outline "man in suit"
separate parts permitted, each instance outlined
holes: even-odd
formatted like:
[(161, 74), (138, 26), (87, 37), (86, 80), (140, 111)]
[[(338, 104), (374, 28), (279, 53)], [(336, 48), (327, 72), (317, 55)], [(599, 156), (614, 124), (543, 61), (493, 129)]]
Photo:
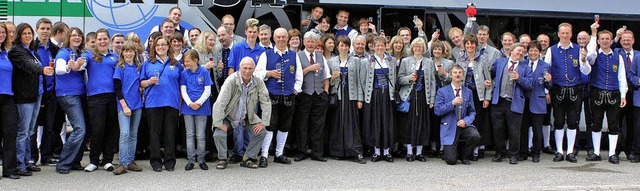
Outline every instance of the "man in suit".
[(235, 19), (232, 15), (228, 14), (224, 16), (223, 16), (222, 20), (221, 18), (222, 26), (228, 27), (232, 32), (230, 33), (231, 35), (231, 39), (233, 39), (233, 44), (235, 44), (247, 40), (243, 37), (238, 35), (235, 35)]
[[(509, 47), (510, 53), (509, 59), (499, 59), (492, 65), (491, 70), (492, 76), (495, 76), (494, 80), (493, 92), (491, 101), (493, 106), (491, 113), (491, 120), (493, 128), (494, 141), (496, 152), (493, 162), (500, 162), (506, 157), (507, 151), (504, 141), (509, 140), (509, 147), (508, 152), (510, 164), (518, 164), (517, 157), (519, 152), (520, 144), (520, 128), (522, 124), (522, 115), (525, 103), (525, 92), (532, 89), (531, 76), (532, 72), (531, 68), (524, 64), (522, 59), (526, 50), (523, 44), (516, 43)], [(505, 132), (509, 133), (505, 138)]]
[[(634, 140), (638, 140), (640, 137), (640, 130), (635, 130), (634, 123), (635, 120), (632, 115), (634, 107), (629, 104), (627, 106), (623, 107), (620, 113), (620, 121), (621, 127), (620, 140), (620, 144), (616, 151), (617, 155), (623, 150), (628, 160), (635, 163), (640, 161), (640, 149), (638, 145), (634, 145)], [(634, 41), (634, 32), (622, 28), (618, 30), (616, 38), (618, 41), (622, 48), (616, 48), (616, 51), (622, 56), (625, 63), (625, 68), (627, 72), (627, 76), (629, 74), (632, 62), (634, 61), (635, 55), (640, 55), (640, 51), (633, 49)], [(626, 97), (628, 103), (633, 103), (633, 98), (634, 94), (633, 91), (628, 91)], [(628, 80), (627, 84), (632, 84), (632, 82)]]
[[(441, 116), (440, 134), (441, 144), (444, 147), (443, 152), (443, 157), (446, 163), (450, 165), (455, 165), (459, 159), (466, 165), (470, 165), (469, 157), (474, 149), (480, 141), (480, 135), (472, 123), (475, 118), (475, 112), (472, 93), (470, 89), (462, 86), (462, 80), (464, 76), (463, 68), (458, 65), (453, 65), (451, 72), (452, 81), (451, 85), (438, 89), (435, 101), (435, 111), (436, 115)], [(457, 144), (462, 143), (462, 145)]]

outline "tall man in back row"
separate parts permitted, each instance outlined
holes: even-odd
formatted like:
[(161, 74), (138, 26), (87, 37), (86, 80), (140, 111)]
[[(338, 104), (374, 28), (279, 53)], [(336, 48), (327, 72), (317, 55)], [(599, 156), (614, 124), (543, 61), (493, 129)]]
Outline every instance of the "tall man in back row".
[(581, 74), (589, 74), (591, 71), (591, 66), (587, 63), (586, 58), (587, 50), (582, 48), (577, 44), (572, 43), (570, 40), (572, 36), (572, 26), (568, 23), (560, 23), (558, 31), (559, 43), (550, 47), (550, 51), (546, 51), (545, 62), (550, 63), (551, 67), (550, 71), (553, 79), (553, 86), (550, 91), (554, 118), (556, 148), (557, 150), (556, 155), (553, 161), (558, 162), (565, 160), (563, 149), (564, 129), (565, 119), (568, 127), (567, 132), (567, 151), (566, 160), (573, 163), (578, 162), (573, 152), (579, 122), (582, 99), (581, 91), (585, 87), (581, 83)]

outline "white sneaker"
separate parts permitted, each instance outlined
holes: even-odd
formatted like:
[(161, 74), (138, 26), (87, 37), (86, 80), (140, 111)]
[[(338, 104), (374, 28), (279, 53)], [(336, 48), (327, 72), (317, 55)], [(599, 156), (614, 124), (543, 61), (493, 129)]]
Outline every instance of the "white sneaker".
[(104, 165), (103, 168), (104, 170), (109, 171), (113, 171), (115, 168), (113, 164), (112, 163), (108, 163)]
[(97, 166), (93, 164), (90, 164), (86, 166), (84, 170), (86, 172), (92, 172), (98, 168)]

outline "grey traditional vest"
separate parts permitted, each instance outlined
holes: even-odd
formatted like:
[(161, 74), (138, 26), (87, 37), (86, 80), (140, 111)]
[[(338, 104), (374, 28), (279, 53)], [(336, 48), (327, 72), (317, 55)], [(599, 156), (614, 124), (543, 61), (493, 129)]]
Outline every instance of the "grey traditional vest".
[[(325, 66), (321, 65), (319, 66), (323, 69), (318, 71), (318, 75), (315, 75), (315, 72), (310, 72), (305, 75), (303, 79), (302, 90), (304, 94), (312, 95), (314, 92), (318, 94), (322, 93), (324, 90), (325, 70), (324, 72)], [(297, 53), (300, 60), (300, 64), (303, 69), (311, 66), (310, 60), (307, 57), (310, 55), (306, 55), (306, 51), (302, 50)], [(324, 63), (324, 57), (321, 53), (313, 51), (315, 64), (320, 64)]]

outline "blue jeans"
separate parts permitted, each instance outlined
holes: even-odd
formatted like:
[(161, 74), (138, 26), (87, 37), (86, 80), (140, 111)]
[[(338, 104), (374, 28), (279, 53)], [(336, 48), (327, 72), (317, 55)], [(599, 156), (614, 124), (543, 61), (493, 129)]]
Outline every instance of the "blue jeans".
[(138, 133), (138, 129), (141, 119), (142, 109), (141, 109), (131, 111), (131, 116), (126, 116), (123, 111), (118, 112), (118, 118), (120, 130), (119, 147), (119, 159), (121, 164), (125, 166), (131, 164), (134, 160), (136, 149), (137, 139)]
[(68, 137), (66, 142), (63, 147), (60, 157), (60, 159), (57, 165), (57, 169), (64, 170), (70, 170), (70, 169), (74, 163), (79, 163), (82, 157), (78, 157), (84, 154), (81, 151), (82, 144), (86, 133), (86, 127), (85, 120), (83, 112), (82, 101), (83, 97), (79, 95), (74, 96), (70, 96), (58, 97), (58, 102), (68, 118), (73, 130)]
[(247, 146), (253, 137), (252, 133), (247, 130), (247, 128), (233, 128), (234, 144), (233, 154), (237, 155), (238, 156), (244, 156)]
[(41, 96), (38, 96), (37, 101), (31, 103), (17, 104), (18, 114), (18, 123), (16, 151), (18, 165), (17, 169), (21, 171), (32, 165), (28, 161), (34, 161), (31, 157), (31, 142), (30, 137), (35, 134), (35, 128), (38, 115), (40, 107)]
[[(197, 156), (197, 162), (201, 163), (205, 163), (205, 155), (206, 151), (205, 144), (206, 144), (205, 131), (207, 119), (207, 116), (193, 115), (184, 115), (186, 134), (187, 154), (187, 158), (190, 163), (196, 163), (196, 154)], [(196, 139), (197, 141), (197, 151), (196, 148)]]

